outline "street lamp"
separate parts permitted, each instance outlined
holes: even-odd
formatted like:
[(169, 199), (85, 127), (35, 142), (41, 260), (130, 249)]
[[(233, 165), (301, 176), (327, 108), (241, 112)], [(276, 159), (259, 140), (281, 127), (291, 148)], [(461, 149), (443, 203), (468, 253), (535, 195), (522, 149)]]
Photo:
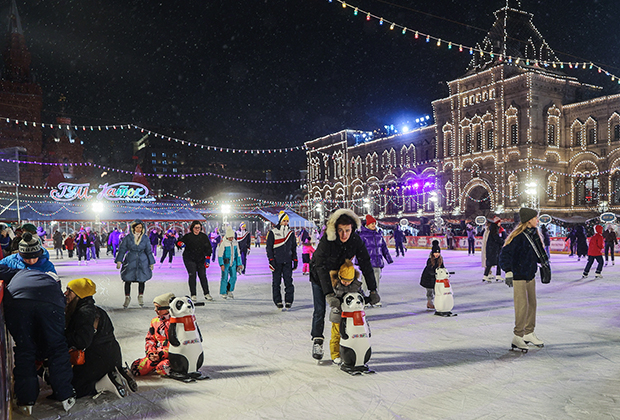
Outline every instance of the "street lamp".
[(532, 207), (536, 208), (538, 207), (537, 198), (537, 189), (538, 183), (534, 181), (532, 181), (525, 184), (525, 186), (528, 188), (524, 191), (531, 196), (530, 202), (532, 206)]
[[(95, 214), (95, 228), (98, 224), (100, 225), (100, 216), (104, 209), (104, 204), (100, 201), (94, 201), (91, 207), (93, 211)], [(98, 231), (101, 232), (101, 226), (100, 226), (99, 227)]]
[(228, 216), (230, 214), (231, 210), (231, 206), (228, 204), (222, 204), (221, 211), (223, 215), (223, 226), (226, 225)]

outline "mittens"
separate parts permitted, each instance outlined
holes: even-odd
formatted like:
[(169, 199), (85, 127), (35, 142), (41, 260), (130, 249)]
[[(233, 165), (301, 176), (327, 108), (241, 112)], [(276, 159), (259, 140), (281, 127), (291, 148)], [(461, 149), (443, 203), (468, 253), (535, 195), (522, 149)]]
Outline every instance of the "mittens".
[(339, 308), (341, 305), (340, 299), (335, 296), (335, 294), (331, 293), (327, 295), (326, 294), (325, 298), (328, 305), (333, 308)]

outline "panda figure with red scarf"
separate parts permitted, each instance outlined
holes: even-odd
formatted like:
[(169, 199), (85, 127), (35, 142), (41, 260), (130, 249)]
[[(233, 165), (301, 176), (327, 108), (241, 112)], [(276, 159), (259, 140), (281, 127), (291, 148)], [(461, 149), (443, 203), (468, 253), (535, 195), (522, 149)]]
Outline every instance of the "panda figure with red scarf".
[(185, 382), (191, 382), (195, 380), (209, 379), (208, 377), (199, 371), (203, 364), (204, 357), (202, 343), (203, 339), (199, 328), (195, 318), (195, 308), (194, 304), (189, 296), (177, 297), (171, 300), (169, 309), (170, 315), (170, 325), (168, 333), (169, 343), (169, 349), (170, 371), (168, 377)]
[(365, 299), (361, 293), (354, 292), (345, 294), (342, 299), (341, 310), (340, 333), (340, 356), (342, 360), (341, 370), (353, 375), (376, 373), (365, 364), (369, 361), (371, 354), (370, 337), (371, 333), (364, 313)]

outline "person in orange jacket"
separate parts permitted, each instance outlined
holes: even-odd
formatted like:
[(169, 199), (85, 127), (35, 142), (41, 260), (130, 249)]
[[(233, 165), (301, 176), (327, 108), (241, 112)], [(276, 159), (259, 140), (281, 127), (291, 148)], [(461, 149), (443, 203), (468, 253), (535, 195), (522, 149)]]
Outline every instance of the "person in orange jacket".
[(172, 293), (165, 293), (155, 298), (153, 302), (157, 316), (151, 320), (150, 327), (145, 339), (145, 349), (146, 357), (135, 360), (131, 366), (131, 371), (134, 376), (143, 376), (149, 374), (154, 370), (158, 375), (166, 375), (169, 373), (170, 365), (168, 354), (169, 347), (168, 334), (170, 324), (169, 303), (176, 296)]
[(587, 277), (592, 266), (595, 259), (598, 264), (596, 270), (595, 278), (602, 278), (603, 261), (603, 257), (604, 239), (602, 235), (603, 227), (599, 225), (595, 225), (595, 235), (590, 238), (588, 249), (588, 261), (584, 269), (583, 276), (582, 278), (587, 278)]

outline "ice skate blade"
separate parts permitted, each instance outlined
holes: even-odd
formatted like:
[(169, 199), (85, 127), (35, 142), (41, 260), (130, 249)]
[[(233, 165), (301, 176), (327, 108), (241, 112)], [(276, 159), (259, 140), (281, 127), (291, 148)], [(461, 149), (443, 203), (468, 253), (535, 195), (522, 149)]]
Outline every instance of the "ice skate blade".
[(511, 346), (511, 351), (519, 351), (523, 353), (527, 353), (528, 351), (528, 349), (519, 348), (519, 347), (513, 344)]
[(188, 376), (193, 379), (198, 380), (204, 380), (209, 379), (211, 378), (207, 375), (206, 375), (199, 371), (195, 372), (188, 373)]
[(535, 344), (529, 341), (524, 341), (527, 343), (525, 344), (531, 345), (538, 348), (543, 348), (544, 346), (544, 344)]
[(437, 311), (433, 314), (435, 315), (443, 317), (451, 317), (456, 316), (459, 314), (455, 314), (451, 312), (439, 312)]

